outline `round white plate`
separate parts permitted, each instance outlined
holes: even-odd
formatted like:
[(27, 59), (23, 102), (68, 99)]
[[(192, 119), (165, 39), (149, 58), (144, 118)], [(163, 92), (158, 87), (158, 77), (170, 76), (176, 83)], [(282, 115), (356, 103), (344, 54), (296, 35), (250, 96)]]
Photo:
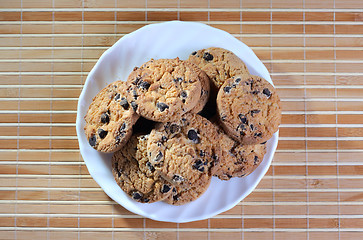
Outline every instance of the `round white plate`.
[(91, 175), (109, 197), (130, 211), (148, 218), (161, 221), (176, 222), (188, 222), (210, 218), (233, 207), (253, 191), (267, 171), (271, 163), (278, 141), (278, 131), (267, 143), (267, 153), (258, 168), (249, 176), (242, 178), (233, 178), (228, 181), (222, 181), (214, 177), (208, 190), (197, 200), (181, 206), (174, 206), (161, 202), (146, 204), (139, 203), (133, 200), (119, 188), (111, 172), (111, 155), (98, 152), (89, 145), (84, 133), (84, 117), (94, 96), (108, 84), (117, 80), (125, 80), (135, 66), (139, 66), (152, 58), (156, 59), (163, 58), (174, 58), (187, 59), (190, 53), (203, 48), (214, 47), (221, 47), (232, 51), (244, 61), (252, 74), (258, 75), (272, 83), (268, 71), (251, 49), (228, 33), (200, 23), (173, 21), (157, 24), (148, 25), (123, 37), (103, 54), (89, 74), (79, 99), (76, 125), (80, 151)]

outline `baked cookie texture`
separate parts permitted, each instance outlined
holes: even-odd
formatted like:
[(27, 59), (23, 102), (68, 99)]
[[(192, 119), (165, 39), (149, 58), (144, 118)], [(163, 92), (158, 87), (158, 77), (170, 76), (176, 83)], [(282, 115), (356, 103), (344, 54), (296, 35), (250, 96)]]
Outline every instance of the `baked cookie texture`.
[(200, 113), (203, 109), (207, 103), (209, 99), (210, 93), (210, 82), (209, 78), (205, 72), (198, 67), (191, 63), (188, 64), (193, 65), (192, 67), (194, 67), (194, 71), (198, 74), (201, 84), (201, 88), (200, 99), (194, 108), (189, 111), (192, 113)]
[(194, 52), (189, 56), (188, 61), (196, 65), (206, 73), (210, 79), (214, 89), (219, 89), (223, 84), (226, 80), (236, 75), (249, 74), (249, 72), (246, 66), (242, 60), (232, 52), (223, 48), (211, 47), (212, 48), (202, 49)]
[(155, 129), (151, 131), (148, 143), (148, 156), (152, 165), (161, 175), (164, 178), (173, 184), (185, 189), (189, 189), (197, 184), (202, 185), (206, 184), (210, 181), (210, 177), (214, 174), (215, 168), (221, 156), (220, 147), (215, 143), (219, 142), (219, 135), (215, 126), (206, 119), (197, 114), (187, 113), (178, 121), (159, 124)]
[(208, 188), (210, 184), (211, 180), (209, 177), (209, 181), (202, 184), (196, 184), (193, 186), (187, 189), (178, 186), (174, 186), (172, 193), (169, 197), (164, 200), (164, 202), (165, 202), (172, 205), (176, 205), (176, 206), (185, 204), (193, 201), (199, 198)]
[(112, 171), (116, 181), (123, 191), (129, 195), (133, 199), (139, 202), (146, 203), (150, 203), (160, 201), (171, 195), (173, 186), (158, 174), (150, 163), (147, 154), (147, 145), (148, 135), (133, 135), (126, 145), (121, 149), (119, 151), (115, 152), (112, 158)]
[(201, 96), (201, 82), (195, 68), (176, 57), (175, 59), (165, 59), (151, 60), (143, 64), (140, 68), (136, 68), (129, 76), (127, 80), (127, 86), (128, 99), (131, 105), (136, 112), (143, 117), (154, 121), (161, 122), (174, 121), (180, 119), (181, 115), (189, 111), (196, 106)]
[(126, 83), (122, 81), (117, 81), (110, 84), (94, 97), (92, 102), (89, 107), (87, 114), (85, 116), (85, 121), (86, 123), (84, 128), (86, 136), (90, 145), (95, 149), (102, 152), (114, 152), (121, 148), (128, 140), (132, 134), (132, 127), (139, 117), (130, 105), (126, 98)]
[(218, 93), (217, 100), (217, 109), (221, 125), (227, 134), (235, 140), (243, 144), (256, 144), (264, 142), (271, 138), (273, 134), (277, 131), (281, 121), (281, 113), (280, 100), (273, 86), (267, 81), (261, 77), (250, 75), (239, 75), (229, 79), (223, 84)]

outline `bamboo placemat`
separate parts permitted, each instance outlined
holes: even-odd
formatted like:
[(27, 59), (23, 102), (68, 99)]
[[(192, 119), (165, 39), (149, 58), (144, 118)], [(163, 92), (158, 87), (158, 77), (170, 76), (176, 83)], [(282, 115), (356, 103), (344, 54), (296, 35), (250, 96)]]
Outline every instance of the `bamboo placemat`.
[[(138, 0), (43, 0), (0, 0), (0, 235), (0, 239), (252, 239), (363, 239), (363, 102), (363, 0), (294, 0), (290, 1), (276, 0), (172, 0), (168, 1)], [(272, 166), (255, 191), (231, 210), (207, 220), (182, 224), (156, 222), (131, 213), (108, 198), (90, 176), (79, 152), (75, 129), (75, 121), (77, 100), (88, 73), (102, 53), (124, 35), (147, 24), (175, 19), (202, 22), (227, 31), (251, 47), (269, 70), (282, 100), (283, 114), (279, 144)]]

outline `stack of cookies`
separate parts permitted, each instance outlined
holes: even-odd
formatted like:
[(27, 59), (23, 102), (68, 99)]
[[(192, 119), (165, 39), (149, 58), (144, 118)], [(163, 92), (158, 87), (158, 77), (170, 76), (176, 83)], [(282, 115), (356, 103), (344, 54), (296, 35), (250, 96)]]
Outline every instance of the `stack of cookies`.
[(195, 200), (205, 192), (214, 176), (222, 180), (228, 180), (234, 177), (244, 177), (251, 173), (261, 162), (266, 151), (265, 143), (278, 129), (281, 119), (280, 101), (272, 85), (262, 78), (250, 75), (246, 66), (233, 52), (219, 48), (210, 48), (193, 52), (188, 60), (166, 59), (151, 60), (136, 68), (131, 72), (126, 82), (122, 81), (113, 82), (101, 91), (93, 100), (85, 117), (85, 132), (91, 146), (100, 152), (113, 152), (112, 163), (112, 171), (119, 186), (135, 201), (146, 203), (161, 201), (175, 205), (181, 205)]

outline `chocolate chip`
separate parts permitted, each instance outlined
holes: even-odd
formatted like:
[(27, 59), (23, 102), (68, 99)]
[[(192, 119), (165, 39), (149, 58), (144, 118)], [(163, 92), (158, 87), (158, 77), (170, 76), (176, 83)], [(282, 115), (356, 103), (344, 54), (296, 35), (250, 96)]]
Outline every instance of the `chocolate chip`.
[(130, 109), (129, 108), (129, 104), (126, 98), (124, 97), (122, 97), (120, 101), (120, 105), (126, 110)]
[(192, 55), (196, 55), (197, 53), (197, 51), (195, 51), (190, 54)]
[(163, 112), (164, 110), (169, 108), (170, 107), (166, 104), (161, 102), (158, 102), (156, 105), (160, 112)]
[(230, 93), (231, 87), (229, 86), (227, 86), (223, 88), (224, 92), (226, 93)]
[(150, 162), (147, 162), (146, 165), (151, 172), (154, 172), (155, 168), (153, 166)]
[(161, 153), (160, 150), (156, 156), (153, 161), (156, 162), (160, 161), (163, 157), (162, 151)]
[(192, 142), (196, 143), (199, 143), (200, 141), (200, 139), (197, 132), (193, 129), (190, 129), (187, 134), (188, 136), (188, 140), (189, 138)]
[(257, 137), (262, 137), (262, 133), (260, 131), (259, 133), (255, 133), (254, 136)]
[(222, 121), (225, 121), (227, 116), (226, 115), (222, 115), (221, 118)]
[(183, 78), (179, 77), (172, 80), (177, 83), (178, 82), (182, 82), (183, 80)]
[(235, 83), (239, 83), (241, 80), (241, 78), (236, 78), (235, 81)]
[(233, 177), (232, 175), (227, 174), (227, 176), (229, 179)]
[(138, 107), (138, 105), (133, 101), (132, 100), (131, 105), (134, 111), (136, 111)]
[(132, 194), (132, 198), (135, 200), (140, 200), (142, 198), (142, 194), (138, 192), (133, 192)]
[(203, 55), (203, 59), (207, 60), (205, 61), (209, 61), (213, 60), (214, 56), (213, 58), (213, 55), (209, 54), (211, 53), (205, 52)]
[(173, 195), (173, 199), (174, 201), (178, 201), (179, 199), (179, 194), (175, 194), (177, 195)]
[(121, 177), (121, 173), (122, 172), (118, 171), (117, 172), (118, 177)]
[(118, 101), (120, 98), (120, 93), (117, 93), (117, 94), (114, 99), (116, 101)]
[(96, 137), (97, 136), (93, 135), (89, 138), (89, 143), (93, 148), (96, 144)]
[(120, 131), (122, 131), (126, 129), (126, 124), (124, 121), (120, 127)]
[(242, 131), (246, 130), (246, 125), (245, 124), (241, 124), (239, 125), (238, 125), (236, 130), (238, 131), (240, 128)]
[(99, 135), (101, 139), (105, 138), (108, 133), (109, 132), (102, 129), (98, 129), (98, 135)]
[(200, 157), (204, 157), (205, 156), (205, 152), (202, 150), (200, 150), (199, 155)]
[(252, 124), (250, 124), (250, 128), (253, 132), (254, 129), (254, 125)]
[(169, 139), (165, 136), (162, 136), (161, 141), (163, 143), (167, 141)]
[(266, 141), (264, 142), (260, 143), (262, 144), (266, 144), (268, 142)]
[(197, 159), (192, 166), (193, 168), (201, 172), (204, 172), (205, 169), (204, 166), (205, 165), (202, 160), (198, 159)]
[(170, 191), (171, 189), (171, 187), (165, 184), (164, 184), (161, 190), (161, 193), (166, 193)]
[(183, 98), (187, 98), (187, 92), (186, 91), (182, 91), (180, 94), (181, 97)]
[(174, 123), (170, 125), (169, 130), (170, 128), (170, 133), (175, 134), (173, 133), (178, 133), (180, 130), (180, 126), (176, 124), (175, 125)]
[(243, 114), (239, 114), (238, 116), (240, 120), (243, 124), (247, 124), (247, 119), (245, 115)]
[(135, 91), (137, 90), (133, 90), (132, 92), (134, 100), (135, 99), (136, 100), (138, 96), (137, 92)]
[(145, 203), (147, 203), (151, 200), (147, 198), (146, 198), (142, 201)]
[(256, 155), (254, 158), (254, 165), (257, 165), (259, 161), (258, 157)]
[(268, 99), (271, 95), (271, 93), (269, 89), (268, 88), (264, 88), (266, 89), (263, 89), (263, 95), (264, 93), (267, 97)]
[(250, 111), (251, 113), (252, 118), (253, 116), (253, 115), (258, 113), (261, 111), (259, 110), (252, 110)]
[(183, 180), (183, 178), (182, 177), (178, 175), (174, 175), (172, 179), (174, 182), (182, 182)]
[(110, 116), (106, 113), (102, 113), (101, 118), (101, 123), (108, 124), (110, 120), (109, 117)]
[(150, 83), (145, 81), (141, 81), (138, 83), (138, 87), (141, 88), (148, 90), (150, 86)]
[(255, 95), (259, 93), (259, 91), (257, 90), (255, 90), (250, 93)]

